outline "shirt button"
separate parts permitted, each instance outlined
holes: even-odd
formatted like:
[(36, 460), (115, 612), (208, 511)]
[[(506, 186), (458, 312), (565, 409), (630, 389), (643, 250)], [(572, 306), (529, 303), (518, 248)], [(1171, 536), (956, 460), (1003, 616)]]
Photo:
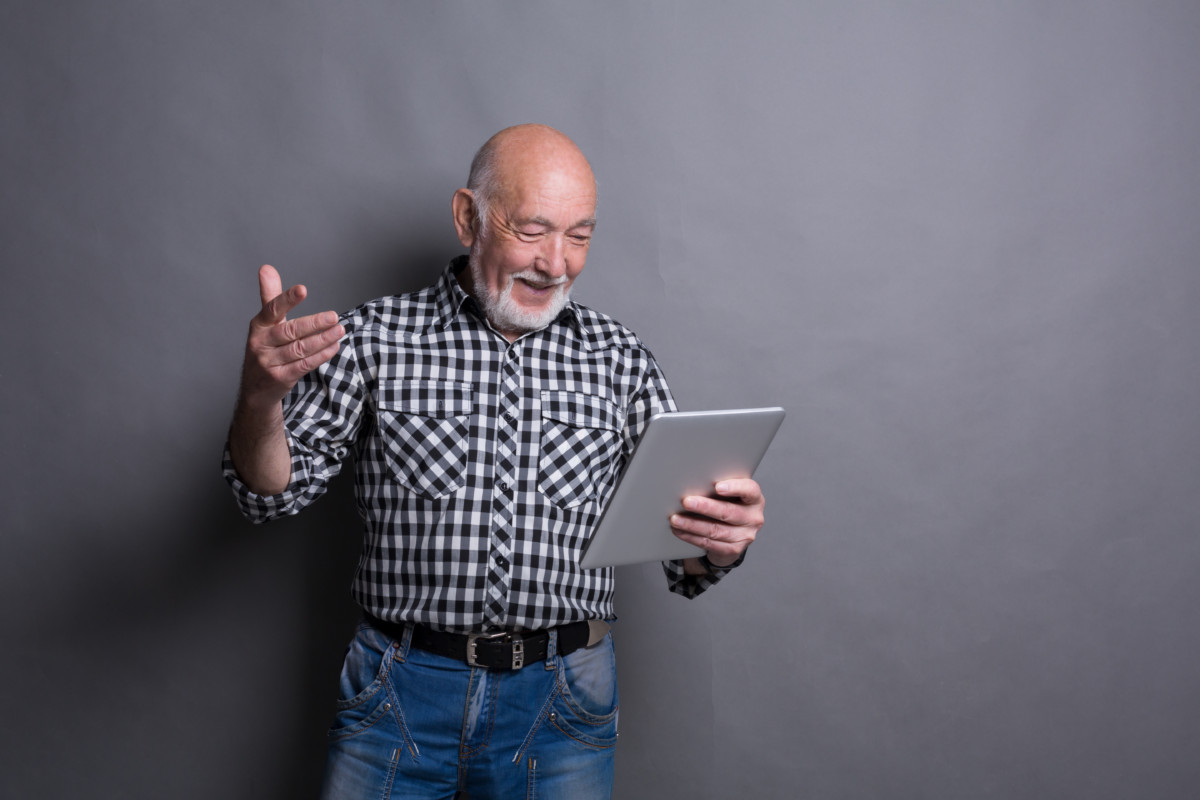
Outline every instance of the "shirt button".
[(508, 561), (503, 557), (497, 557), (496, 562), (497, 565), (502, 568), (508, 568)]
[(498, 484), (499, 489), (504, 492), (508, 492), (508, 484), (504, 481), (500, 481)]

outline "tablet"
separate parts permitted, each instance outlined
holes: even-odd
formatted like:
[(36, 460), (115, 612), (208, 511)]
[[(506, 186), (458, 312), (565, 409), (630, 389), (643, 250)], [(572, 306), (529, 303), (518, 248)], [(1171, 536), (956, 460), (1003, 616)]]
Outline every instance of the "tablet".
[(670, 530), (669, 515), (682, 510), (681, 499), (690, 495), (715, 496), (714, 484), (721, 479), (752, 477), (784, 417), (784, 408), (768, 408), (691, 412), (664, 412), (654, 415), (647, 424), (582, 555), (579, 565), (585, 569), (700, 556), (705, 550), (680, 540)]

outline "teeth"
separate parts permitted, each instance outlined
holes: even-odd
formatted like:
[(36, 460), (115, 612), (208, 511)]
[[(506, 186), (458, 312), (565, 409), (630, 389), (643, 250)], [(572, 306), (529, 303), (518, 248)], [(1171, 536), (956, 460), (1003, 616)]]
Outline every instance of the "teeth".
[(567, 281), (563, 280), (558, 280), (547, 282), (541, 281), (530, 277), (517, 275), (513, 277), (513, 281), (525, 284), (530, 290), (538, 292), (559, 288)]

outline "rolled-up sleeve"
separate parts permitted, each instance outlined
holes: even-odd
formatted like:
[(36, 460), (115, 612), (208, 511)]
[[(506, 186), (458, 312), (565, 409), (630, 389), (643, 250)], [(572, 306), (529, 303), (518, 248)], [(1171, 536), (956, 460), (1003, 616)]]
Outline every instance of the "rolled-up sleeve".
[(684, 596), (690, 599), (694, 598), (714, 585), (741, 563), (746, 553), (741, 556), (734, 564), (724, 567), (718, 567), (710, 565), (708, 573), (701, 575), (688, 575), (684, 570), (684, 563), (681, 559), (662, 563), (668, 582), (668, 587), (671, 591)]

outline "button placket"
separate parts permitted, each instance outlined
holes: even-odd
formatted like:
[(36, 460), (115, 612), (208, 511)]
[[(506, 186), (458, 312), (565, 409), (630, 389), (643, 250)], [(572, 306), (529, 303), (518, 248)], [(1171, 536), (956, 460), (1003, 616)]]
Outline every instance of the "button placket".
[(518, 351), (515, 346), (510, 346), (501, 369), (502, 377), (498, 407), (507, 410), (499, 413), (497, 422), (492, 511), (493, 516), (485, 624), (503, 626), (508, 606), (508, 592), (511, 581), (512, 541), (515, 498), (517, 483), (519, 426), (515, 423), (520, 400), (521, 382)]

